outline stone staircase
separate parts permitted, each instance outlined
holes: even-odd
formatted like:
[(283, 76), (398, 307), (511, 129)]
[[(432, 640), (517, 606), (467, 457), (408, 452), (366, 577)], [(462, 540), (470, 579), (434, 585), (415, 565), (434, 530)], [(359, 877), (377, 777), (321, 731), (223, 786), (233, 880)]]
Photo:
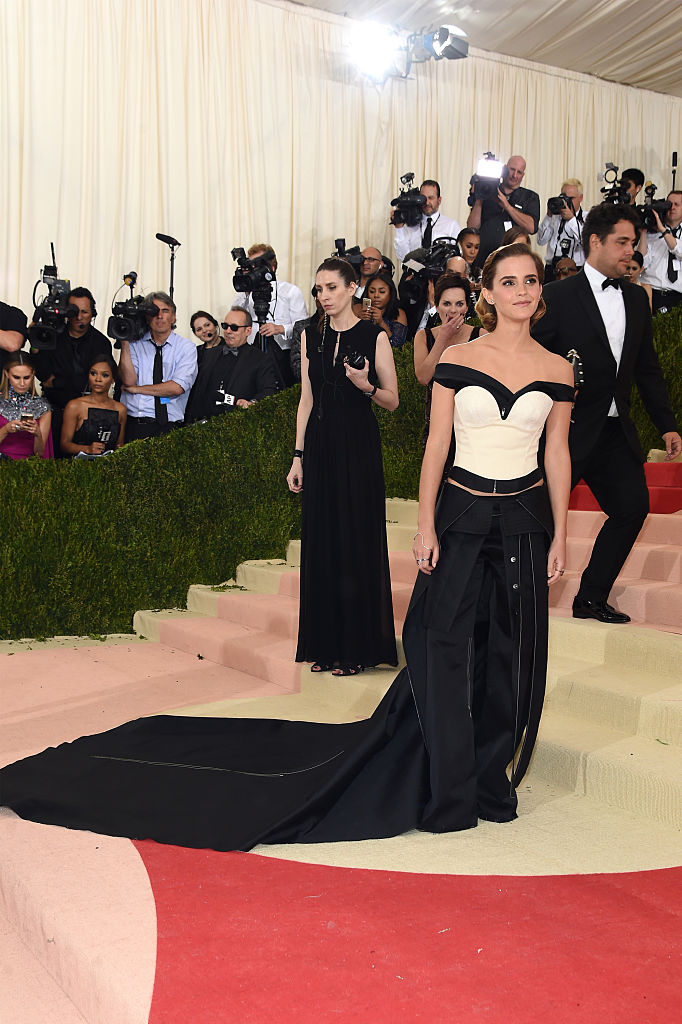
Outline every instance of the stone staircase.
[[(573, 569), (550, 591), (552, 610), (547, 698), (530, 777), (537, 777), (558, 787), (674, 827), (682, 827), (682, 635), (682, 515), (650, 515), (614, 593), (615, 602), (643, 625), (607, 626), (597, 622), (573, 620), (568, 614), (580, 570)], [(185, 611), (136, 613), (135, 631), (166, 646), (219, 663), (241, 677), (240, 693), (246, 692), (248, 679), (278, 683), (295, 719), (302, 667), (293, 662), (296, 632), (300, 541), (291, 541), (284, 561), (257, 561), (240, 564), (235, 582), (219, 588), (191, 586)], [(416, 518), (416, 503), (392, 498), (386, 504), (396, 632), (399, 637), (416, 572), (411, 550)], [(569, 512), (569, 565), (583, 567), (603, 518), (600, 512)], [(314, 701), (314, 686), (324, 685), (323, 677), (312, 680), (304, 665), (307, 707)], [(350, 702), (345, 721), (368, 714), (365, 701)], [(384, 670), (378, 692), (391, 681), (393, 670)]]

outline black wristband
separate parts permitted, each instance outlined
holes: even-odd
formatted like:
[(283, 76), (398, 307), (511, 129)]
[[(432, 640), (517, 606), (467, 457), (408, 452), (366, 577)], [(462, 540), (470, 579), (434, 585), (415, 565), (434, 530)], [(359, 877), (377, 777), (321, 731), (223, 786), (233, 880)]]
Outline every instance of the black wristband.
[(379, 387), (375, 384), (371, 392), (364, 392), (365, 395), (370, 399), (375, 395)]
[(304, 454), (303, 450), (297, 449), (295, 449), (293, 453), (293, 458), (298, 458), (302, 459)]

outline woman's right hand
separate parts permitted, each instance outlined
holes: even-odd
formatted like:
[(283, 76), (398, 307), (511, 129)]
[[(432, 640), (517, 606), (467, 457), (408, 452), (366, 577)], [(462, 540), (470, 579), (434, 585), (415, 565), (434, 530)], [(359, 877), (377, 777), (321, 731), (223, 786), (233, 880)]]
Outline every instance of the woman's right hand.
[(89, 454), (94, 455), (99, 455), (103, 453), (105, 449), (106, 445), (102, 442), (98, 441), (93, 441), (89, 446), (85, 447), (85, 451)]
[(416, 533), (413, 540), (413, 552), (416, 562), (418, 570), (429, 576), (436, 566), (439, 558), (439, 548), (438, 541), (435, 529), (431, 528)]
[(291, 468), (286, 478), (289, 489), (294, 493), (299, 493), (303, 488), (303, 473), (302, 460), (298, 457), (294, 457)]
[(465, 312), (462, 311), (455, 314), (441, 325), (438, 335), (438, 341), (445, 347), (456, 342), (465, 320)]
[(11, 420), (6, 423), (2, 429), (5, 433), (5, 436), (9, 436), (11, 434), (15, 432), (23, 429), (23, 423), (19, 420)]

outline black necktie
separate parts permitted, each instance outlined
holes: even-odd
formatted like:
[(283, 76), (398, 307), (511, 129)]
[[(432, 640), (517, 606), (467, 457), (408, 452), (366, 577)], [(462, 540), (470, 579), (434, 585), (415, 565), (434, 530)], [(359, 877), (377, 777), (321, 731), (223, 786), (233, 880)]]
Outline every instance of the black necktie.
[(601, 286), (603, 291), (610, 286), (618, 289), (622, 289), (622, 280), (619, 278), (605, 278)]
[[(155, 349), (153, 368), (153, 384), (163, 383), (163, 373), (162, 350), (165, 346), (165, 342), (164, 345), (155, 345)], [(154, 396), (155, 408), (155, 418), (157, 423), (165, 426), (168, 422), (168, 412), (167, 405), (163, 403), (160, 396)]]
[(428, 216), (425, 230), (423, 235), (422, 244), (424, 248), (430, 248), (432, 243), (432, 218)]
[[(671, 283), (675, 283), (678, 278), (678, 272), (675, 266), (675, 262), (672, 251), (669, 251), (668, 258), (668, 262), (667, 275), (668, 279)], [(677, 231), (680, 229), (675, 229), (672, 233), (674, 238), (677, 238)]]

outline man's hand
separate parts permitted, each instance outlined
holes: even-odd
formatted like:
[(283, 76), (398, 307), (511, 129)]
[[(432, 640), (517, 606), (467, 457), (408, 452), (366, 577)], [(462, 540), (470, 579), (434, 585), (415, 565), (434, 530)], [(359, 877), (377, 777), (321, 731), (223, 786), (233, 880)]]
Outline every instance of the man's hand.
[(259, 332), (263, 336), (267, 337), (275, 335), (285, 335), (285, 330), (284, 326), (271, 323), (265, 323), (260, 327)]
[(679, 434), (675, 432), (668, 432), (662, 435), (662, 438), (665, 443), (666, 449), (665, 461), (670, 461), (679, 456), (682, 449), (682, 440)]
[(235, 406), (241, 408), (247, 408), (256, 402), (248, 400), (242, 398), (235, 401)]
[(507, 211), (511, 211), (511, 206), (508, 200), (507, 195), (503, 192), (501, 188), (498, 188), (498, 201), (501, 207)]

